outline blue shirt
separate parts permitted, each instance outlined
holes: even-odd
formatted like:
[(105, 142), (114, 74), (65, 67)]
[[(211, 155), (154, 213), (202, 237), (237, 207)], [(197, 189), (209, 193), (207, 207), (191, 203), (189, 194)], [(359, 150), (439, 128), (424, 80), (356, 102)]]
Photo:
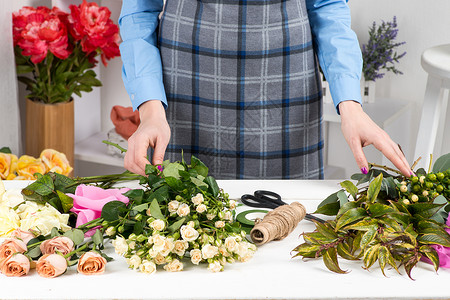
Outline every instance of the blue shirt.
[[(361, 52), (356, 35), (351, 28), (350, 11), (346, 0), (306, 0), (307, 7), (315, 48), (320, 65), (329, 84), (332, 97), (336, 108), (340, 102), (347, 100), (353, 100), (361, 103), (360, 81), (362, 66), (362, 59)], [(160, 54), (157, 44), (157, 28), (159, 21), (158, 17), (163, 8), (163, 0), (124, 0), (119, 21), (120, 31), (123, 41), (120, 46), (121, 55), (123, 63), (122, 76), (125, 87), (129, 95), (134, 109), (138, 108), (141, 104), (149, 100), (161, 100), (166, 107), (167, 101), (163, 83), (162, 66)]]

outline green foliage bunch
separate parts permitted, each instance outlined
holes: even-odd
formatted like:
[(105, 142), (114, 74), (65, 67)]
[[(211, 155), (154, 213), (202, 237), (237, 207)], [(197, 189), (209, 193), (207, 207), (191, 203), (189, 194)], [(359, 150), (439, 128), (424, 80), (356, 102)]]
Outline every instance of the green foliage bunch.
[(357, 260), (362, 259), (364, 268), (369, 269), (377, 261), (384, 275), (386, 265), (390, 266), (399, 272), (399, 267), (403, 266), (407, 274), (411, 279), (411, 271), (422, 258), (427, 258), (433, 263), (435, 270), (439, 269), (439, 256), (433, 245), (441, 245), (450, 248), (450, 236), (444, 223), (450, 209), (450, 153), (436, 160), (432, 172), (427, 173), (422, 169), (417, 170), (416, 175), (406, 178), (399, 176), (393, 176), (382, 170), (373, 168), (366, 175), (360, 174), (354, 174), (351, 178), (358, 181), (356, 185), (351, 181), (347, 180), (341, 183), (342, 189), (326, 198), (318, 207), (315, 213), (335, 216), (335, 219), (329, 220), (324, 223), (315, 222), (316, 229), (312, 232), (302, 234), (305, 242), (294, 248), (295, 255), (307, 258), (315, 258), (322, 257), (327, 269), (337, 273), (347, 273), (339, 267), (338, 256), (348, 260)]

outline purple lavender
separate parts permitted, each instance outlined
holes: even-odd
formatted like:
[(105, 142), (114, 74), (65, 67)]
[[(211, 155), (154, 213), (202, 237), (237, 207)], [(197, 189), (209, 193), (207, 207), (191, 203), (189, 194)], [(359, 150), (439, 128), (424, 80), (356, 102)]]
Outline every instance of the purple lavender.
[(377, 79), (382, 78), (386, 74), (379, 71), (383, 70), (390, 71), (396, 74), (403, 74), (402, 72), (395, 68), (395, 63), (407, 53), (398, 54), (393, 50), (397, 47), (406, 43), (407, 42), (401, 42), (395, 43), (394, 40), (396, 39), (398, 31), (395, 15), (392, 22), (388, 22), (382, 21), (381, 25), (377, 27), (376, 23), (374, 21), (369, 31), (369, 39), (368, 44), (362, 46), (363, 68), (364, 77), (366, 81), (370, 80), (374, 81)]

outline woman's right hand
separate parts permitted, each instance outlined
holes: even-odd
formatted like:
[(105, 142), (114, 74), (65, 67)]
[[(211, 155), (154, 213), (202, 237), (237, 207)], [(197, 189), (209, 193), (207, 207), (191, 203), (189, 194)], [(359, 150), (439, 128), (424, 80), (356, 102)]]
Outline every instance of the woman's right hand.
[(161, 164), (163, 161), (166, 149), (170, 139), (170, 128), (166, 120), (165, 110), (161, 101), (159, 100), (151, 100), (144, 103), (139, 107), (140, 125), (133, 135), (128, 140), (128, 148), (124, 160), (124, 167), (135, 174), (145, 175), (145, 166), (150, 163), (147, 157), (147, 153), (148, 147), (152, 147), (154, 150), (152, 161), (154, 165)]

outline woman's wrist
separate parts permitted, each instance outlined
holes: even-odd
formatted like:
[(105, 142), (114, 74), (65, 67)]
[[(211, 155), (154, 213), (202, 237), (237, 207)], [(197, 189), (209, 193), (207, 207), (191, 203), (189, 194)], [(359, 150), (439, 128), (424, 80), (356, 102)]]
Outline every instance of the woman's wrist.
[(348, 101), (343, 101), (339, 103), (338, 107), (341, 117), (351, 116), (355, 114), (363, 112), (363, 110), (361, 105), (359, 102), (351, 100), (346, 100)]
[(139, 115), (141, 120), (149, 118), (153, 116), (153, 117), (162, 115), (165, 116), (165, 110), (163, 105), (161, 101), (159, 100), (149, 100), (140, 105), (138, 109), (139, 111)]

